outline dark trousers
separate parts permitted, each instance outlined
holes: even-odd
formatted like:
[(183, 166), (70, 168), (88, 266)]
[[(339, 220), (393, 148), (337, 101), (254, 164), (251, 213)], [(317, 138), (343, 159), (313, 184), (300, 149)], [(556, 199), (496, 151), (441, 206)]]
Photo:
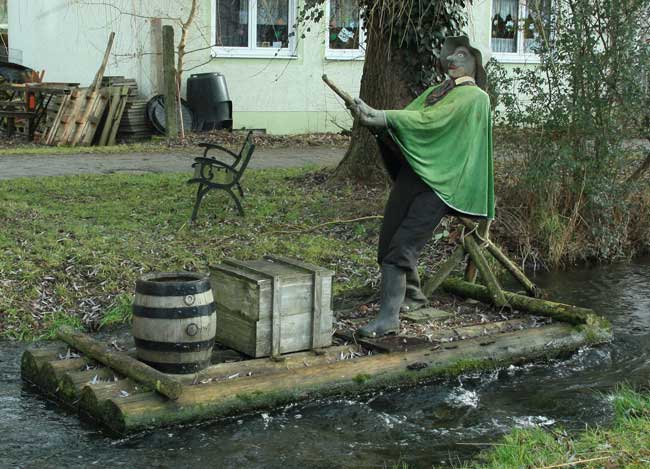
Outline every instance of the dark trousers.
[(395, 265), (407, 271), (416, 271), (418, 258), (423, 248), (431, 238), (434, 231), (444, 216), (455, 211), (448, 207), (440, 198), (412, 169), (408, 164), (404, 164), (400, 169), (392, 189), (386, 206), (379, 239), (378, 260), (380, 264), (386, 263)]

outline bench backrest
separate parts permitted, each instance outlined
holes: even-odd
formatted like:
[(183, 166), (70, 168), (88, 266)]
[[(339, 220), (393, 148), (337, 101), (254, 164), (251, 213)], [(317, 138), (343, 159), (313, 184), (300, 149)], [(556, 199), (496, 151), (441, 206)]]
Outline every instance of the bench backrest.
[(239, 160), (240, 164), (237, 170), (237, 175), (235, 179), (239, 180), (249, 163), (255, 148), (255, 145), (253, 137), (253, 133), (251, 130), (247, 135), (239, 154)]

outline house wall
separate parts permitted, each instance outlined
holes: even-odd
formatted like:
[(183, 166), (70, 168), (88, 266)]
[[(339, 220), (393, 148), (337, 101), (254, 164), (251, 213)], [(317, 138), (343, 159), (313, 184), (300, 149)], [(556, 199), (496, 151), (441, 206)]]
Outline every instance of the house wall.
[[(116, 37), (112, 55), (106, 70), (106, 75), (123, 75), (137, 80), (142, 95), (148, 98), (159, 90), (157, 67), (158, 62), (151, 20), (138, 16), (187, 17), (190, 0), (108, 0), (103, 3), (87, 0), (8, 0), (9, 28), (13, 47), (23, 51), (23, 64), (46, 72), (46, 81), (75, 82), (87, 85), (92, 81), (101, 61), (109, 33), (115, 31)], [(212, 0), (201, 0), (198, 15), (188, 40), (187, 50), (202, 49), (187, 55), (184, 80), (192, 73), (219, 72), (225, 75), (234, 109), (233, 114), (235, 128), (257, 128), (280, 134), (335, 131), (351, 126), (349, 114), (340, 100), (323, 83), (320, 77), (324, 72), (342, 88), (358, 96), (363, 65), (362, 60), (331, 60), (325, 58), (325, 20), (313, 26), (304, 39), (298, 38), (297, 58), (214, 58), (208, 46), (212, 37)], [(489, 48), (492, 0), (475, 1), (470, 11), (468, 33), (473, 40)], [(163, 19), (163, 24), (174, 24), (168, 19)], [(177, 27), (176, 41), (181, 37)]]

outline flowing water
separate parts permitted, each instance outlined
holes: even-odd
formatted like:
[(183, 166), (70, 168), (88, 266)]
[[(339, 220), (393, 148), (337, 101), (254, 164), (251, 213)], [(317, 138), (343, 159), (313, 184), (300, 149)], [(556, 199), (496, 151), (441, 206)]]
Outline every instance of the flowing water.
[(607, 316), (614, 325), (615, 341), (603, 347), (582, 350), (565, 359), (543, 364), (506, 368), (419, 387), (342, 399), (322, 400), (234, 419), (217, 421), (197, 426), (166, 429), (144, 433), (117, 440), (40, 397), (20, 381), (19, 362), (25, 344), (0, 342), (0, 468), (75, 468), (99, 467), (156, 468), (194, 467), (265, 468), (391, 467), (399, 460), (416, 467), (446, 466), (470, 458), (482, 447), (479, 443), (493, 442), (512, 428), (559, 425), (577, 431), (588, 425), (609, 424), (613, 414), (607, 393), (621, 383), (647, 385), (650, 379), (650, 258), (632, 263), (537, 276), (536, 281), (557, 300), (590, 307)]

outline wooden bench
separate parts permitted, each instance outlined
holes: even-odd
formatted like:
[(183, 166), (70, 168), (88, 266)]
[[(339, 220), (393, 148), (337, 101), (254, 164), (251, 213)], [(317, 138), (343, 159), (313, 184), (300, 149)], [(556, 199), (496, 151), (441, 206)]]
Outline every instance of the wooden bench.
[[(190, 184), (198, 184), (195, 202), (191, 218), (192, 222), (196, 219), (201, 202), (206, 193), (212, 189), (218, 189), (225, 190), (235, 202), (240, 215), (244, 217), (244, 211), (240, 201), (233, 189), (236, 189), (240, 196), (244, 198), (244, 192), (241, 186), (240, 181), (254, 151), (255, 147), (252, 130), (247, 136), (238, 154), (231, 151), (219, 145), (207, 143), (203, 143), (198, 146), (205, 148), (203, 156), (195, 158), (193, 163), (194, 173), (193, 177), (186, 182)], [(235, 160), (229, 164), (212, 157), (208, 157), (208, 153), (213, 150), (224, 152)]]

